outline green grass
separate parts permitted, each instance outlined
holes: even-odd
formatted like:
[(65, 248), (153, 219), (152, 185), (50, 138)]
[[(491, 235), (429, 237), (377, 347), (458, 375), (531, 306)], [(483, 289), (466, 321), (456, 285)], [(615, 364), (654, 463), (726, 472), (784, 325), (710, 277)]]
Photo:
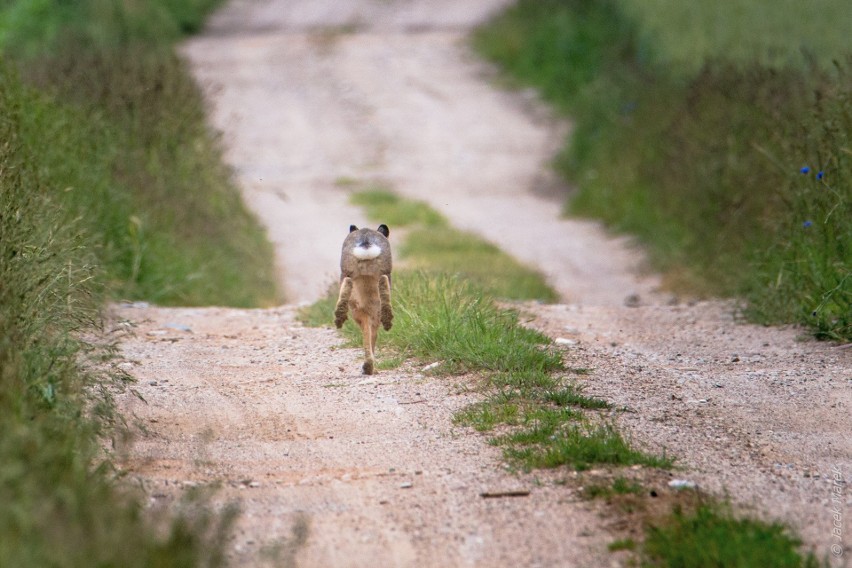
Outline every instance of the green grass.
[[(379, 334), (380, 362), (389, 355), (395, 364), (402, 358), (414, 358), (424, 363), (440, 362), (432, 374), (475, 374), (484, 378), (485, 400), (461, 411), (455, 418), (457, 424), (470, 426), (481, 432), (489, 432), (502, 427), (512, 427), (512, 434), (493, 437), (492, 442), (504, 447), (507, 460), (520, 467), (533, 468), (566, 465), (583, 470), (593, 464), (633, 465), (638, 464), (665, 468), (671, 466), (671, 460), (648, 455), (635, 449), (610, 425), (592, 426), (583, 411), (610, 408), (605, 401), (584, 395), (565, 375), (570, 372), (548, 337), (521, 325), (516, 311), (499, 307), (487, 292), (459, 276), (419, 271), (401, 271), (394, 274), (393, 287), (394, 325), (391, 331)], [(309, 325), (329, 325), (337, 295), (332, 289), (325, 298), (301, 311), (301, 318)], [(342, 327), (349, 346), (358, 347), (361, 341), (360, 331), (350, 320)]]
[(412, 225), (417, 225), (428, 228), (444, 230), (448, 228), (448, 223), (444, 217), (424, 202), (402, 198), (390, 191), (378, 188), (354, 192), (349, 200), (355, 205), (363, 207), (366, 213), (372, 220), (386, 224), (391, 227), (408, 227)]
[(848, 33), (852, 26), (852, 17), (847, 3), (841, 0), (824, 0), (807, 6), (793, 0), (761, 0), (746, 2), (731, 0), (704, 2), (669, 0), (621, 0), (624, 16), (637, 23), (640, 31), (639, 44), (660, 64), (680, 68), (687, 72), (695, 72), (709, 59), (722, 57), (747, 64), (756, 61), (762, 65), (777, 67), (806, 65), (811, 60), (830, 68), (834, 59), (844, 59), (852, 45)]
[(812, 554), (803, 555), (798, 550), (801, 543), (783, 525), (734, 516), (726, 505), (715, 503), (701, 503), (695, 510), (687, 512), (677, 509), (662, 522), (650, 527), (642, 550), (644, 557), (643, 566), (695, 568), (725, 567), (738, 568), (754, 568), (766, 566), (781, 568), (818, 567), (819, 563)]
[(509, 460), (526, 468), (549, 468), (568, 465), (579, 471), (598, 465), (626, 466), (639, 465), (664, 469), (672, 468), (672, 459), (647, 454), (634, 448), (612, 424), (566, 424), (564, 410), (552, 411), (527, 417), (528, 424), (525, 429), (494, 440), (495, 444), (507, 446), (505, 453)]
[[(745, 314), (754, 321), (764, 323), (799, 323), (809, 326), (817, 336), (842, 340), (852, 339), (852, 225), (844, 220), (852, 217), (852, 142), (852, 69), (847, 32), (848, 11), (844, 3), (829, 1), (805, 15), (792, 3), (718, 3), (708, 6), (668, 2), (523, 0), (477, 32), (474, 42), (480, 52), (503, 66), (516, 83), (536, 85), (548, 100), (571, 115), (576, 125), (570, 142), (556, 160), (556, 168), (579, 188), (569, 204), (572, 213), (601, 218), (616, 231), (633, 233), (648, 246), (652, 263), (665, 273), (668, 287), (699, 295), (737, 296), (746, 300)], [(698, 40), (703, 32), (718, 37), (716, 27), (751, 36), (739, 52), (726, 49), (733, 40), (722, 33), (718, 44), (704, 45)], [(819, 45), (826, 42), (813, 66), (802, 62), (800, 48)], [(714, 13), (705, 19), (691, 17), (695, 10)], [(697, 47), (691, 54), (680, 48), (687, 44)], [(798, 173), (804, 165), (810, 167), (808, 175)], [(835, 57), (838, 66), (825, 63)]]
[(644, 487), (639, 483), (628, 479), (622, 476), (616, 476), (610, 485), (593, 484), (585, 487), (583, 492), (585, 496), (591, 499), (598, 498), (608, 499), (618, 495), (642, 495), (645, 491)]
[(113, 50), (132, 42), (145, 43), (149, 48), (166, 50), (185, 35), (199, 30), (206, 14), (221, 0), (132, 0), (119, 3), (108, 0), (85, 0), (74, 2), (57, 2), (53, 0), (6, 0), (0, 7), (0, 44), (2, 51), (20, 57), (27, 57), (47, 53), (56, 53), (67, 47), (64, 43), (70, 35), (85, 42), (88, 49)]
[(611, 552), (619, 551), (624, 550), (634, 550), (636, 547), (636, 542), (630, 538), (621, 539), (614, 541), (607, 546), (607, 549)]
[(623, 528), (619, 538), (608, 547), (610, 551), (625, 550), (634, 551), (631, 565), (654, 567), (725, 567), (756, 568), (765, 566), (814, 567), (821, 566), (812, 553), (802, 553), (801, 542), (790, 529), (778, 523), (764, 521), (745, 514), (735, 514), (729, 502), (720, 500), (697, 489), (672, 491), (660, 488), (661, 477), (643, 475), (643, 470), (637, 470), (631, 477), (617, 476), (605, 483), (588, 483), (583, 490), (583, 495), (590, 499), (605, 499), (608, 513), (618, 516), (618, 524)]
[[(46, 186), (54, 191), (72, 217), (80, 216), (85, 227), (98, 241), (96, 250), (113, 298), (142, 299), (166, 305), (230, 305), (244, 307), (272, 304), (277, 298), (271, 247), (257, 221), (246, 210), (221, 158), (221, 149), (206, 124), (202, 98), (184, 63), (171, 51), (180, 30), (196, 28), (207, 2), (181, 3), (164, 1), (115, 4), (91, 0), (56, 10), (63, 14), (60, 32), (50, 32), (51, 18), (32, 23), (31, 35), (21, 37), (27, 26), (9, 26), (9, 22), (30, 13), (24, 2), (10, 2), (0, 13), (0, 28), (9, 31), (3, 48), (27, 85), (36, 87), (46, 95), (26, 99), (32, 107), (22, 114), (21, 141), (37, 164)], [(38, 36), (37, 29), (51, 37)]]
[[(431, 362), (440, 361), (443, 372), (458, 374), (479, 371), (498, 373), (522, 372), (530, 369), (544, 374), (564, 368), (560, 356), (549, 346), (550, 340), (543, 335), (520, 325), (516, 311), (499, 308), (485, 291), (455, 275), (425, 273), (420, 271), (401, 271), (394, 274), (393, 285), (394, 326), (390, 332), (381, 334), (378, 345), (383, 349), (388, 348), (405, 357), (412, 357)], [(325, 298), (301, 311), (301, 318), (309, 325), (330, 325), (337, 296), (336, 290), (332, 290)], [(342, 330), (352, 346), (361, 344), (360, 330), (349, 319)]]
[(549, 337), (520, 325), (516, 311), (497, 307), (492, 297), (484, 290), (457, 276), (421, 272), (403, 273), (394, 280), (394, 331), (388, 335), (387, 343), (407, 355), (426, 360), (441, 361), (443, 369), (452, 373), (479, 371), (494, 373), (540, 372), (545, 373), (560, 371), (563, 367), (561, 356), (551, 347)]

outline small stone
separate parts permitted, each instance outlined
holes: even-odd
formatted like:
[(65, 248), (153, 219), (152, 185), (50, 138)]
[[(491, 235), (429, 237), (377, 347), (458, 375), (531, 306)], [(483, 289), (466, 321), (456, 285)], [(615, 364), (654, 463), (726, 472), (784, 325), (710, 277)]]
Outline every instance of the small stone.
[(627, 307), (633, 307), (633, 308), (641, 306), (641, 297), (637, 294), (629, 294), (624, 300), (624, 305)]
[(676, 489), (693, 489), (697, 487), (696, 483), (692, 481), (681, 479), (673, 479), (668, 483), (669, 487)]
[(558, 345), (577, 345), (578, 341), (577, 340), (560, 337), (554, 340), (554, 342)]
[(412, 488), (413, 487), (413, 483), (411, 482), (404, 482), (399, 485), (399, 487), (402, 489)]
[(422, 368), (420, 372), (427, 372), (437, 368), (443, 363), (439, 361), (440, 362), (435, 362), (427, 365)]

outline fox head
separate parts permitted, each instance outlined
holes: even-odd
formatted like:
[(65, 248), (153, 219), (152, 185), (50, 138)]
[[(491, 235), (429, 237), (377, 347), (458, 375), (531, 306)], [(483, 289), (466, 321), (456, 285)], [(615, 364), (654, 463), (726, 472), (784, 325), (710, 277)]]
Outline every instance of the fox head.
[[(359, 229), (354, 225), (350, 225), (350, 235), (355, 232), (354, 246), (351, 250), (352, 254), (359, 260), (369, 260), (377, 258), (383, 251), (382, 240), (386, 242), (389, 235), (389, 229), (387, 225), (381, 224), (376, 231), (368, 229)], [(384, 236), (384, 239), (380, 239), (378, 235)]]
[(360, 275), (371, 275), (390, 274), (392, 265), (391, 250), (388, 238), (390, 231), (386, 224), (382, 224), (375, 230), (364, 228), (359, 229), (356, 225), (351, 225), (349, 233), (344, 241), (341, 256), (341, 271), (343, 276), (356, 277)]

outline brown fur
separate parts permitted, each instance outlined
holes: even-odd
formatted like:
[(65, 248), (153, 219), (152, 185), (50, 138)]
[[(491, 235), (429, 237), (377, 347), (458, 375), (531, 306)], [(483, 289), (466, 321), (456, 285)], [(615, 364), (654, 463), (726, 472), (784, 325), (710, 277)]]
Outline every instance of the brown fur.
[[(393, 317), (391, 302), (391, 281), (392, 259), (390, 245), (387, 237), (389, 233), (387, 226), (381, 225), (377, 231), (369, 229), (359, 229), (352, 224), (349, 234), (343, 244), (341, 256), (341, 281), (339, 297), (335, 309), (335, 324), (339, 329), (346, 320), (350, 311), (361, 330), (364, 344), (365, 358), (362, 368), (363, 373), (370, 375), (375, 373), (375, 362), (374, 353), (380, 322), (386, 331), (391, 329)], [(378, 253), (374, 258), (360, 258), (368, 247), (377, 247)]]

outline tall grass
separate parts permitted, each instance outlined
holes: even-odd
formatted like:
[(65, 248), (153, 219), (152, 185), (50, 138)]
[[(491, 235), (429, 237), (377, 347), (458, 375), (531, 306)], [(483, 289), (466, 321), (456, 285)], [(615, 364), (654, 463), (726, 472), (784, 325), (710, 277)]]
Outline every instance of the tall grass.
[(221, 304), (239, 306), (268, 305), (277, 299), (271, 248), (256, 220), (247, 212), (221, 158), (219, 143), (205, 124), (203, 100), (184, 63), (171, 50), (182, 30), (195, 29), (211, 2), (117, 2), (93, 0), (63, 6), (26, 26), (21, 19), (39, 10), (25, 2), (11, 2), (0, 14), (0, 39), (7, 38), (1, 48), (12, 63), (16, 61), (23, 79), (63, 104), (42, 104), (23, 127), (25, 141), (44, 173), (47, 185), (56, 188), (66, 207), (77, 212), (90, 232), (100, 240), (97, 251), (115, 297), (183, 305)]
[[(793, 55), (815, 38), (811, 24), (781, 38), (772, 35), (779, 29), (792, 30), (801, 12), (785, 3), (771, 6), (758, 2), (746, 9), (752, 22), (759, 12), (754, 6), (788, 12), (771, 15), (769, 23), (752, 28), (753, 50), (727, 54), (725, 41), (702, 48), (700, 66), (688, 61), (680, 66), (676, 47), (694, 39), (689, 31), (713, 21), (745, 17), (727, 3), (713, 4), (715, 20), (690, 20), (692, 26), (675, 26), (687, 6), (655, 11), (631, 1), (523, 0), (476, 34), (475, 43), (480, 51), (500, 63), (518, 81), (538, 86), (547, 98), (572, 115), (576, 125), (570, 144), (557, 159), (557, 168), (579, 188), (569, 204), (573, 213), (600, 217), (616, 230), (634, 233), (647, 244), (656, 266), (666, 272), (669, 286), (694, 293), (745, 297), (747, 316), (768, 323), (797, 322), (810, 326), (818, 336), (839, 339), (852, 338), (852, 223), (850, 153), (850, 61), (809, 66)], [(830, 55), (848, 54), (849, 44), (828, 30), (819, 41), (832, 41)], [(848, 14), (844, 3), (828, 2), (824, 14)], [(798, 62), (798, 66), (768, 66), (768, 60)], [(833, 30), (843, 27), (841, 18), (824, 23)], [(783, 55), (776, 49), (779, 39), (788, 47)], [(665, 27), (668, 39), (654, 42)], [(808, 165), (808, 176), (798, 173)], [(768, 49), (775, 57), (763, 58)]]
[(221, 161), (216, 139), (206, 130), (200, 93), (171, 49), (179, 34), (197, 27), (209, 2), (87, 0), (79, 2), (5, 1), (0, 10), (0, 382), (0, 566), (30, 567), (55, 566), (220, 566), (233, 512), (213, 515), (196, 501), (186, 502), (174, 516), (155, 516), (144, 508), (142, 495), (119, 482), (104, 443), (119, 425), (109, 394), (122, 378), (109, 372), (114, 355), (113, 346), (88, 343), (83, 338), (98, 335), (101, 304), (108, 298), (144, 299), (164, 303), (258, 305), (276, 297), (271, 274), (271, 250), (254, 220), (245, 211)]
[(33, 159), (25, 131), (33, 109), (41, 109), (45, 102), (36, 94), (20, 86), (6, 70), (0, 73), (0, 274), (0, 502), (0, 565), (17, 567), (66, 566), (159, 566), (222, 565), (223, 558), (219, 541), (228, 525), (228, 516), (215, 519), (204, 513), (186, 514), (155, 528), (144, 514), (138, 497), (116, 483), (98, 438), (108, 432), (113, 418), (109, 389), (116, 379), (100, 371), (111, 356), (110, 347), (84, 343), (80, 336), (96, 327), (105, 290), (97, 253), (99, 243), (80, 220), (65, 210), (61, 196), (50, 185), (38, 161)]
[(444, 370), (451, 373), (479, 372), (500, 373), (513, 373), (525, 371), (545, 373), (561, 370), (563, 366), (560, 354), (546, 347), (550, 344), (549, 339), (539, 333), (521, 326), (516, 311), (496, 308), (493, 298), (477, 286), (466, 281), (461, 277), (437, 273), (432, 275), (422, 272), (402, 272), (394, 281), (394, 330), (387, 334), (386, 343), (403, 354), (425, 360), (440, 361)]
[(829, 68), (834, 60), (844, 58), (852, 45), (847, 31), (852, 27), (852, 20), (847, 3), (841, 0), (822, 0), (807, 5), (795, 0), (754, 0), (746, 2), (731, 0), (708, 2), (669, 0), (621, 0), (619, 5), (626, 19), (637, 23), (639, 51), (667, 67), (670, 72), (695, 73), (710, 59), (722, 57), (730, 61), (776, 68), (799, 67), (815, 62)]

